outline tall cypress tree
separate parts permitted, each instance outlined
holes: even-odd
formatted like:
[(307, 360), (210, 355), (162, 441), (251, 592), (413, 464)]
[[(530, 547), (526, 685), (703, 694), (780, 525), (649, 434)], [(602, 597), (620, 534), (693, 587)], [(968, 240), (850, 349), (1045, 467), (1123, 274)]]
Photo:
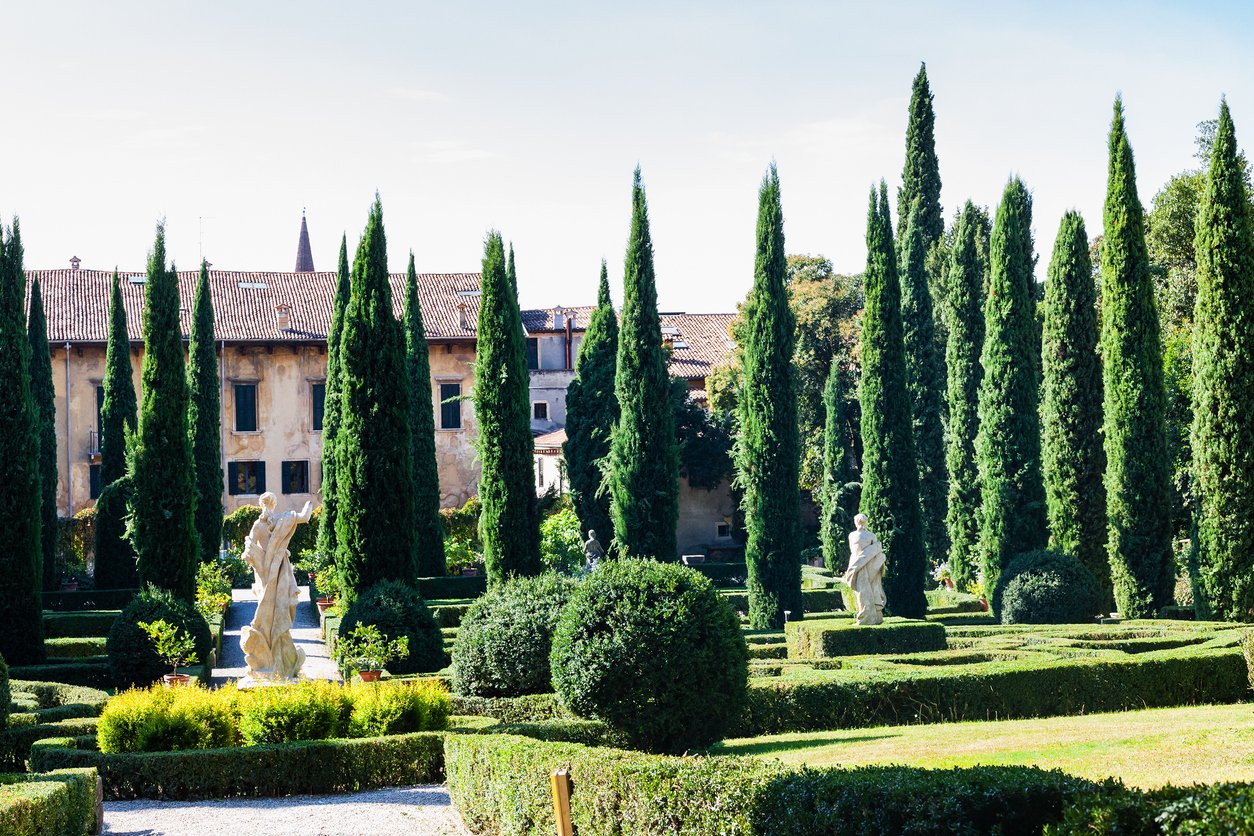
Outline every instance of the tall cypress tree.
[(324, 395), (322, 442), (322, 470), (321, 479), (322, 517), (318, 532), (317, 549), (324, 556), (333, 560), (337, 550), (337, 509), (336, 446), (342, 411), (342, 389), (340, 371), (340, 347), (345, 313), (351, 293), (351, 275), (348, 262), (346, 236), (343, 235), (339, 254), (337, 283), (334, 294), (331, 320), (327, 341), (327, 366)]
[(624, 272), (624, 295), (615, 383), (621, 416), (611, 438), (610, 492), (615, 541), (622, 555), (670, 561), (677, 560), (678, 482), (679, 459), (674, 416), (670, 396), (670, 379), (660, 331), (652, 246), (644, 187), (638, 166), (633, 176), (633, 211)]
[(933, 306), (925, 265), (929, 244), (925, 236), (926, 223), (921, 196), (916, 195), (907, 216), (901, 278), (903, 337), (906, 367), (906, 380), (912, 406), (912, 427), (918, 466), (921, 513), (926, 554), (931, 565), (938, 565), (946, 560), (949, 550), (946, 522), (948, 485), (945, 457), (945, 438), (942, 418), (945, 384), (944, 359), (938, 354)]
[(1160, 333), (1144, 233), (1143, 211), (1136, 189), (1133, 155), (1124, 127), (1122, 100), (1116, 98), (1109, 143), (1109, 173), (1102, 252), (1102, 337), (1107, 495), (1110, 564), (1117, 608), (1124, 618), (1149, 617), (1171, 602), (1174, 583), (1170, 496), (1171, 463), (1168, 455), (1165, 425), (1165, 400)]
[(755, 629), (779, 629), (785, 621), (785, 611), (802, 613), (800, 561), (799, 502), (800, 448), (794, 366), (795, 318), (789, 305), (780, 185), (777, 170), (773, 162), (760, 187), (755, 278), (740, 331), (743, 381), (737, 409), (740, 429), (735, 458), (737, 480), (743, 491), (741, 506), (745, 515), (750, 625)]
[(404, 324), (410, 399), (410, 420), (415, 509), (414, 518), (417, 551), (416, 560), (418, 575), (424, 577), (443, 576), (446, 570), (443, 535), (440, 517), (440, 488), (435, 449), (435, 430), (429, 350), (422, 318), (413, 254), (411, 250), (407, 268), (404, 304)]
[(203, 259), (194, 297), (189, 349), (188, 381), (190, 398), (188, 411), (197, 496), (195, 512), (195, 523), (199, 545), (199, 560), (208, 563), (217, 559), (221, 541), (223, 510), (222, 500), (223, 478), (221, 459), (220, 384), (214, 340), (214, 310), (209, 284), (208, 265)]
[(820, 540), (825, 567), (840, 574), (847, 566), (850, 553), (847, 536), (853, 528), (853, 517), (857, 511), (860, 488), (854, 469), (847, 424), (846, 409), (838, 358), (833, 357), (824, 390), (825, 425), (823, 439), (823, 474), (818, 496), (820, 503)]
[(1008, 183), (997, 211), (991, 242), (991, 271), (989, 291), (985, 304), (985, 337), (982, 353), (983, 377), (978, 395), (979, 425), (976, 446), (981, 491), (980, 556), (986, 589), (991, 593), (1006, 565), (1017, 555), (1046, 545), (1046, 519), (1041, 464), (1039, 401), (1039, 341), (1032, 296), (1034, 259), (1031, 232), (1031, 196), (1017, 176)]
[(1254, 425), (1249, 408), (1254, 401), (1254, 348), (1249, 339), (1254, 330), (1254, 224), (1228, 104), (1222, 101), (1206, 186), (1196, 224), (1198, 283), (1195, 322), (1193, 451), (1198, 496), (1196, 576), (1201, 617), (1248, 622), (1254, 609), (1254, 523), (1249, 513), (1254, 504)]
[(31, 392), (37, 415), (39, 444), (39, 462), (41, 493), (41, 564), (42, 588), (46, 591), (56, 590), (59, 585), (55, 563), (55, 553), (58, 528), (57, 501), (56, 497), (58, 477), (57, 459), (55, 394), (52, 376), (52, 367), (47, 335), (47, 324), (38, 279), (32, 282), (28, 323), (28, 337), (30, 348), (30, 368)]
[(101, 455), (100, 476), (102, 491), (96, 502), (96, 587), (102, 589), (134, 588), (139, 583), (134, 551), (126, 535), (125, 520), (131, 484), (126, 477), (128, 440), (137, 429), (137, 403), (130, 357), (130, 344), (118, 273), (113, 274), (101, 413), (100, 442)]
[(884, 584), (888, 609), (893, 615), (920, 618), (927, 612), (924, 588), (927, 562), (920, 515), (918, 473), (912, 429), (901, 316), (901, 293), (896, 264), (886, 186), (881, 180), (878, 198), (874, 187), (871, 192), (867, 236), (867, 263), (864, 279), (866, 301), (861, 339), (862, 364), (861, 399), (863, 450), (862, 493), (860, 506), (882, 543), (888, 558)]
[(967, 200), (958, 219), (949, 261), (946, 299), (948, 328), (946, 345), (947, 395), (949, 418), (946, 461), (949, 480), (946, 525), (951, 546), (949, 556), (950, 576), (959, 590), (965, 589), (975, 580), (979, 567), (980, 493), (975, 444), (979, 422), (977, 403), (983, 372), (981, 353), (984, 341), (984, 296), (985, 270), (980, 255), (980, 238), (985, 226), (983, 212)]
[(337, 570), (343, 592), (350, 601), (379, 581), (392, 580), (413, 584), (416, 578), (414, 525), (414, 495), (409, 418), (409, 384), (405, 356), (405, 340), (401, 323), (394, 316), (381, 202), (377, 194), (353, 262), (350, 298), (344, 313), (339, 349), (340, 419), (335, 446)]
[(522, 322), (515, 287), (506, 268), (504, 249), (500, 234), (492, 231), (485, 242), (475, 375), (474, 405), (479, 428), (478, 447), (482, 468), (479, 486), (481, 508), (479, 524), (489, 582), (495, 583), (513, 576), (538, 575), (542, 570), (539, 552), (537, 503), (532, 472), (534, 444), (530, 430), (529, 382)]
[(4, 530), (5, 548), (0, 553), (0, 629), (0, 654), (11, 666), (43, 663), (44, 659), (42, 611), (41, 536), (41, 504), (39, 446), (39, 413), (31, 395), (30, 348), (25, 318), (25, 276), (19, 224), (15, 219), (0, 248), (0, 351), (6, 361), (0, 365), (0, 483), (0, 530)]
[(606, 263), (602, 260), (597, 305), (592, 312), (580, 346), (575, 368), (575, 376), (568, 388), (566, 399), (566, 440), (563, 447), (573, 506), (584, 531), (596, 531), (603, 542), (608, 543), (612, 535), (609, 494), (602, 489), (605, 459), (609, 455), (611, 434), (620, 414), (614, 391), (614, 385), (619, 336), (617, 319), (611, 301)]
[(183, 353), (178, 277), (173, 265), (167, 270), (164, 225), (159, 223), (148, 264), (143, 319), (144, 353), (141, 375), (141, 401), (137, 436), (128, 474), (131, 484), (129, 537), (137, 558), (139, 579), (192, 601), (195, 593), (195, 569), (199, 554), (195, 521), (197, 500), (188, 422), (189, 393)]
[(935, 119), (933, 99), (924, 62), (913, 80), (906, 137), (906, 155), (902, 177), (902, 184), (898, 192), (898, 230), (904, 246), (908, 241), (909, 216), (915, 198), (920, 201), (919, 223), (922, 233), (924, 254), (944, 234), (944, 220), (940, 200), (941, 182), (934, 135)]
[(1071, 211), (1063, 216), (1050, 263), (1045, 292), (1043, 347), (1042, 461), (1051, 546), (1077, 557), (1097, 577), (1107, 607), (1114, 604), (1106, 547), (1106, 501), (1104, 485), (1105, 457), (1101, 439), (1102, 413), (1102, 383), (1096, 308), (1096, 291), (1084, 221), (1078, 213)]

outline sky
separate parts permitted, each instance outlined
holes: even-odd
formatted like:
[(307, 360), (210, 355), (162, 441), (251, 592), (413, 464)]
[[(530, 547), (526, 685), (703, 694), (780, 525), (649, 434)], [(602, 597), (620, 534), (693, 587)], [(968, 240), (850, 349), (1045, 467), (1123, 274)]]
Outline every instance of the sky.
[(633, 168), (639, 163), (647, 190), (661, 310), (731, 311), (752, 285), (758, 186), (772, 159), (780, 167), (787, 251), (828, 256), (838, 273), (862, 271), (868, 188), (883, 177), (895, 196), (904, 158), (904, 134), (912, 79), (925, 61), (935, 98), (937, 146), (947, 218), (967, 199), (994, 207), (1010, 174), (1019, 174), (1034, 194), (1034, 234), (1042, 275), (1063, 211), (1079, 209), (1092, 236), (1100, 232), (1112, 100), (1122, 91), (1142, 199), (1147, 205), (1168, 177), (1193, 165), (1195, 123), (1213, 117), (1226, 94), (1241, 141), (1254, 127), (1254, 7), (1235, 2), (972, 3), (710, 2), (293, 2), (73, 2), (15, 4), (5, 11), (0, 59), (6, 129), (0, 136), (0, 214), (20, 216), (28, 268), (65, 267), (75, 254), (90, 268), (142, 271), (158, 220), (166, 220), (169, 253), (183, 270), (207, 258), (217, 270), (291, 270), (302, 211), (306, 211), (316, 267), (333, 270), (342, 233), (354, 248), (376, 190), (382, 197), (391, 270), (403, 271), (410, 249), (423, 272), (477, 272), (487, 230), (499, 229), (516, 250), (523, 307), (592, 304), (601, 258), (607, 259), (615, 298), (620, 300)]

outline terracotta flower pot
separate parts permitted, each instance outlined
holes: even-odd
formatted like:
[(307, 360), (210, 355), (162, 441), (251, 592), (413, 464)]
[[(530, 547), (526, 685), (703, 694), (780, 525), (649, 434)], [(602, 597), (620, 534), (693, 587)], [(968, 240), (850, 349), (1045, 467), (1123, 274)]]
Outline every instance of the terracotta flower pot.
[(167, 687), (179, 687), (188, 685), (191, 679), (190, 675), (184, 674), (167, 674), (163, 676), (164, 685)]
[(375, 682), (380, 680), (382, 671), (378, 670), (365, 670), (357, 672), (363, 682)]
[(461, 571), (462, 576), (469, 576), (473, 577), (478, 575), (478, 567), (464, 567)]
[(63, 581), (60, 586), (61, 591), (73, 592), (78, 590), (79, 585), (77, 579), (72, 581)]
[(986, 597), (981, 597), (980, 600), (982, 611), (986, 612), (989, 611), (989, 605)]
[(335, 604), (330, 598), (324, 597), (320, 597), (315, 602), (320, 614), (325, 613), (327, 609), (328, 609)]

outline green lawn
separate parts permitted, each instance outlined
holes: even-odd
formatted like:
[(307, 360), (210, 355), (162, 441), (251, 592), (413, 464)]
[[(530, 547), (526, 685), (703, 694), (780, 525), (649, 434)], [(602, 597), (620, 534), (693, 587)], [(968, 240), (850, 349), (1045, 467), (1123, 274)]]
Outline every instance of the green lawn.
[(1167, 784), (1212, 783), (1222, 781), (1254, 781), (1254, 704), (1239, 704), (1158, 709), (1031, 720), (971, 722), (807, 732), (725, 741), (714, 748), (713, 753), (776, 758), (786, 763), (818, 766), (884, 764), (938, 767), (985, 765), (1030, 765), (1058, 769), (1090, 779), (1117, 777), (1133, 787), (1152, 788)]

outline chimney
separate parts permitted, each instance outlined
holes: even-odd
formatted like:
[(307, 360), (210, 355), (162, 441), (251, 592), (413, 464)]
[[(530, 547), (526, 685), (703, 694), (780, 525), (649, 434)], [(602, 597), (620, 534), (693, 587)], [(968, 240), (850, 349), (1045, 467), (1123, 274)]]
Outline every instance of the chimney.
[(292, 306), (285, 303), (278, 303), (275, 307), (275, 317), (277, 329), (281, 331), (288, 331), (291, 327), (291, 320)]
[(72, 256), (70, 260), (71, 270), (76, 271), (80, 269), (81, 260), (76, 256)]

